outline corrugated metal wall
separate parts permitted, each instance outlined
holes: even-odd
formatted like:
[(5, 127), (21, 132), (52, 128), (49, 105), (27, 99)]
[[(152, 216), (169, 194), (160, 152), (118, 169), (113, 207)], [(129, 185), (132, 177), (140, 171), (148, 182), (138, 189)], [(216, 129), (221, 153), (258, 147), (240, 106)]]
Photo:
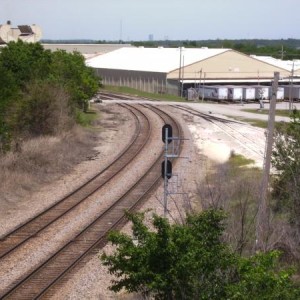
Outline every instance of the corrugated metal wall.
[(166, 78), (166, 73), (145, 72), (137, 71), (122, 70), (100, 69), (96, 69), (96, 74), (103, 79), (102, 80), (103, 84), (117, 86), (125, 86), (151, 93), (169, 93)]

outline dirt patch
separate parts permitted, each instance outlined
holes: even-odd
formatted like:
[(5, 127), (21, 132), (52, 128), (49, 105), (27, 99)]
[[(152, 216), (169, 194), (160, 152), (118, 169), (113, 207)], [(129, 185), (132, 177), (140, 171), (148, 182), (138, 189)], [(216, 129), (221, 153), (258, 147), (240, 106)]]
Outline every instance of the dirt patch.
[(59, 136), (52, 136), (33, 139), (22, 144), (21, 151), (8, 154), (0, 159), (0, 179), (1, 183), (0, 190), (0, 237), (18, 225), (56, 201), (84, 182), (110, 161), (120, 150), (111, 151), (111, 142), (119, 145), (114, 149), (121, 149), (128, 142), (130, 135), (123, 136), (116, 128), (134, 127), (126, 110), (118, 105), (102, 105), (94, 106), (99, 112), (99, 117), (94, 123), (92, 128), (86, 129), (74, 127), (72, 131)]

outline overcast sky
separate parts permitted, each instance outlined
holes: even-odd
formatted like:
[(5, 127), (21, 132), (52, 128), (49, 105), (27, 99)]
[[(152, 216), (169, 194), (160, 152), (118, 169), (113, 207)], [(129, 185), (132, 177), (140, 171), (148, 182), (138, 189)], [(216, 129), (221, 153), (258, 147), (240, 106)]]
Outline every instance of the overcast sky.
[(11, 19), (12, 25), (37, 24), (42, 28), (44, 39), (84, 39), (107, 40), (147, 40), (151, 33), (156, 40), (168, 39), (172, 40), (179, 39), (197, 40), (206, 39), (218, 39), (262, 38), (273, 39), (300, 38), (300, 0), (105, 0), (0, 0), (0, 25)]

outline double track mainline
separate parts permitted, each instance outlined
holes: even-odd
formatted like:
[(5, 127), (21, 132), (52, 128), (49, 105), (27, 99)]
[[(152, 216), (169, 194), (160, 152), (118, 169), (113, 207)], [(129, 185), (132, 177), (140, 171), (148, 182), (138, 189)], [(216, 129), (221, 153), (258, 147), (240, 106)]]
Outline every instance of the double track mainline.
[(122, 106), (127, 108), (135, 118), (136, 125), (136, 129), (132, 139), (125, 149), (124, 149), (112, 163), (70, 194), (61, 199), (41, 213), (25, 223), (21, 225), (5, 236), (0, 239), (0, 260), (6, 256), (12, 251), (40, 232), (45, 228), (66, 214), (80, 203), (96, 192), (131, 162), (146, 143), (150, 135), (151, 129), (149, 121), (141, 112), (136, 111), (128, 106), (124, 105)]
[[(163, 150), (163, 146), (161, 152), (156, 161), (140, 179), (125, 193), (91, 223), (83, 229), (81, 233), (74, 237), (59, 250), (45, 261), (34, 271), (26, 274), (14, 282), (8, 287), (4, 291), (0, 291), (0, 297), (7, 299), (32, 299), (43, 298), (52, 293), (57, 287), (66, 274), (84, 258), (90, 255), (96, 249), (98, 249), (105, 244), (107, 232), (113, 228), (119, 228), (124, 222), (124, 210), (134, 210), (142, 201), (146, 199), (148, 194), (156, 184), (160, 182), (160, 167)], [(180, 128), (172, 118), (164, 112), (155, 108), (154, 112), (160, 115), (164, 122), (172, 124), (175, 134), (179, 134)], [(150, 123), (147, 125), (142, 125), (150, 130)], [(145, 134), (144, 139), (149, 140), (149, 135)], [(130, 106), (130, 110), (137, 111), (137, 109)], [(93, 184), (95, 190), (97, 184)], [(142, 118), (141, 115), (136, 118)], [(137, 152), (134, 155), (135, 158)]]

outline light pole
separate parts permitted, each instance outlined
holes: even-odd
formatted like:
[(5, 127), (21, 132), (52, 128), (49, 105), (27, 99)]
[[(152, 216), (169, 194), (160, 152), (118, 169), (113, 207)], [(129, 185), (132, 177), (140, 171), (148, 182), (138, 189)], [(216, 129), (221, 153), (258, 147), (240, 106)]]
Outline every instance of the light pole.
[(205, 82), (206, 72), (204, 72), (203, 81), (202, 94), (202, 103), (204, 100), (204, 86)]
[(294, 61), (293, 59), (291, 74), (290, 84), (289, 95), (289, 113), (291, 113), (292, 107), (292, 99), (293, 85), (294, 69)]
[(179, 47), (180, 56), (179, 63), (179, 73), (178, 84), (179, 82), (178, 87), (178, 95), (182, 97), (182, 88), (183, 90), (182, 82), (182, 78), (183, 74), (182, 69), (182, 54), (184, 47)]
[(182, 67), (182, 72), (181, 73), (182, 77), (181, 84), (181, 89), (180, 96), (182, 99), (183, 95), (183, 87), (184, 73), (184, 54), (183, 57), (182, 62), (183, 60)]

